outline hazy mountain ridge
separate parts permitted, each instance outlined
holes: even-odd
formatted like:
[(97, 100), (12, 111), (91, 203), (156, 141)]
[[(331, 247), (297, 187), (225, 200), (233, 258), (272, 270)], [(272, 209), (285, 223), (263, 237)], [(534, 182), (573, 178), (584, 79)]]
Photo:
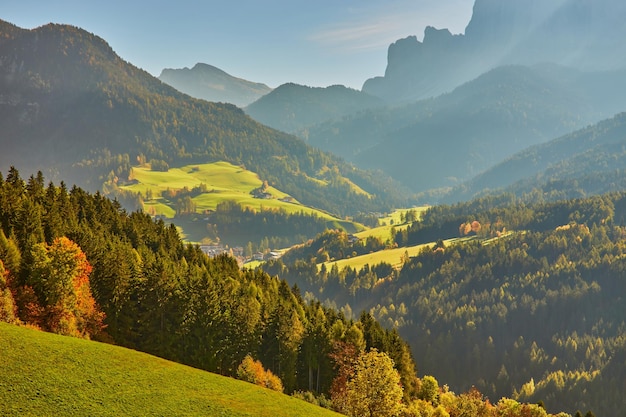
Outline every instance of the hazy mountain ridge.
[(164, 68), (158, 78), (182, 92), (196, 98), (216, 102), (224, 102), (233, 104), (243, 108), (273, 90), (267, 85), (238, 78), (231, 75), (220, 69), (208, 64), (198, 63), (192, 68), (172, 69)]
[(246, 113), (261, 123), (286, 132), (295, 133), (310, 126), (329, 120), (333, 120), (368, 109), (380, 107), (384, 104), (381, 99), (362, 92), (339, 85), (335, 85), (324, 88), (304, 86), (292, 83), (286, 83), (251, 104), (245, 109)]
[(622, 190), (626, 188), (625, 176), (626, 172), (626, 113), (621, 113), (614, 117), (540, 145), (531, 147), (516, 154), (469, 181), (452, 190), (443, 201), (459, 201), (480, 193), (506, 191), (521, 195), (537, 190), (541, 191), (547, 199), (577, 198), (597, 194)]
[(424, 191), (432, 188), (454, 186), (456, 182), (467, 180), (530, 145), (542, 143), (590, 124), (626, 109), (626, 99), (612, 92), (626, 87), (626, 71), (588, 73), (554, 65), (520, 66), (515, 65), (496, 68), (444, 95), (402, 106), (370, 110), (312, 127), (307, 130), (308, 143), (338, 154), (362, 167), (381, 169), (415, 191)]
[(453, 35), (446, 29), (426, 28), (422, 43), (414, 35), (399, 40), (389, 47), (387, 68), (384, 76), (368, 79), (363, 86), (363, 91), (393, 102), (409, 101), (443, 93), (497, 66), (509, 64), (530, 65), (545, 62), (551, 62), (591, 71), (619, 69), (626, 66), (626, 46), (620, 40), (626, 38), (626, 29), (622, 23), (626, 15), (626, 5), (618, 0), (589, 1), (585, 0), (516, 0), (503, 2), (495, 0), (477, 0), (474, 5), (472, 18), (463, 35)]
[[(0, 168), (7, 169), (12, 164), (27, 172), (44, 171), (51, 179), (77, 183), (92, 190), (100, 188), (103, 182), (126, 181), (132, 165), (142, 160), (163, 161), (171, 165), (224, 160), (236, 164), (243, 164), (300, 201), (333, 212), (344, 212), (351, 195), (360, 201), (348, 211), (379, 210), (401, 197), (383, 178), (354, 168), (332, 156), (313, 149), (297, 138), (271, 129), (254, 121), (233, 105), (208, 102), (191, 98), (119, 58), (104, 40), (81, 29), (65, 25), (48, 25), (32, 30), (20, 30), (5, 22), (0, 28), (7, 28), (0, 43), (0, 94), (2, 98), (0, 143), (4, 150), (0, 158)], [(341, 178), (345, 175), (375, 197), (371, 198), (349, 192), (350, 185)], [(320, 177), (332, 172), (330, 183)], [(339, 189), (342, 200), (330, 195)]]

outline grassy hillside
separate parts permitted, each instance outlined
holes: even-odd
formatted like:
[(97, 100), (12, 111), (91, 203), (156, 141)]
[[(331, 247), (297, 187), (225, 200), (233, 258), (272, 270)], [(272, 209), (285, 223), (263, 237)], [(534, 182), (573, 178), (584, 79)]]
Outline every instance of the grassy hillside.
[[(335, 263), (340, 271), (347, 267), (360, 271), (365, 265), (373, 266), (382, 262), (388, 263), (398, 270), (403, 265), (403, 259), (407, 253), (411, 257), (415, 256), (427, 246), (433, 246), (435, 242), (408, 247), (404, 247), (382, 250), (359, 256), (324, 263), (329, 271)], [(458, 239), (452, 239), (444, 241), (445, 245), (457, 240)], [(320, 269), (322, 264), (319, 264)]]
[[(188, 192), (200, 186), (205, 189), (192, 194), (191, 200), (195, 208), (194, 212), (199, 214), (215, 211), (219, 204), (228, 201), (258, 212), (267, 210), (280, 211), (287, 215), (299, 214), (316, 217), (325, 222), (327, 228), (340, 228), (353, 233), (364, 229), (362, 225), (340, 219), (321, 210), (303, 205), (293, 197), (272, 186), (265, 188), (266, 198), (256, 198), (252, 191), (263, 186), (263, 182), (256, 173), (239, 166), (224, 161), (214, 163), (189, 165), (177, 168), (172, 168), (165, 172), (151, 170), (149, 166), (133, 167), (131, 175), (132, 183), (121, 187), (121, 190), (132, 193), (140, 193), (143, 198), (143, 207), (146, 212), (171, 219), (176, 216), (180, 198), (179, 192), (184, 190)], [(175, 218), (174, 223), (181, 227), (187, 241), (200, 242), (207, 237), (206, 216), (184, 216)], [(238, 242), (260, 238), (249, 231), (247, 237), (244, 229), (243, 235), (219, 236), (223, 239), (235, 238)]]
[[(197, 211), (214, 210), (220, 202), (229, 200), (257, 210), (265, 209), (283, 209), (290, 213), (296, 213), (303, 212), (333, 221), (337, 218), (317, 209), (305, 206), (287, 194), (274, 187), (269, 187), (266, 192), (273, 197), (266, 199), (255, 198), (250, 192), (262, 186), (263, 182), (256, 173), (223, 161), (214, 163), (189, 165), (178, 168), (173, 168), (166, 172), (153, 171), (148, 167), (133, 167), (132, 178), (137, 182), (120, 188), (134, 192), (139, 192), (145, 195), (149, 190), (154, 197), (147, 202), (148, 207), (155, 205), (156, 214), (167, 215), (173, 211), (164, 208), (161, 203), (175, 211), (175, 202), (161, 197), (161, 193), (167, 190), (182, 190), (185, 186), (190, 190), (205, 183), (209, 191), (193, 198)], [(290, 202), (280, 200), (290, 197)]]
[(0, 322), (0, 350), (2, 357), (0, 364), (0, 414), (4, 416), (84, 416), (88, 415), (111, 416), (129, 415), (136, 416), (164, 415), (173, 416), (304, 416), (332, 416), (337, 414), (285, 395), (250, 384), (178, 364), (142, 353), (110, 345), (35, 331)]

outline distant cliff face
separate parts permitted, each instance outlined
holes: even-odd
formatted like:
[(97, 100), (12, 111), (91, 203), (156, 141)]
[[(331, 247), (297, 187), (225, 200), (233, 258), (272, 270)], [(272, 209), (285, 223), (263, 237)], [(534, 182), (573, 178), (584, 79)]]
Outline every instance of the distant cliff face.
[(381, 97), (391, 102), (411, 101), (443, 93), (497, 66), (507, 64), (520, 64), (529, 65), (545, 62), (555, 63), (586, 70), (612, 70), (626, 67), (626, 1), (617, 0), (476, 0), (473, 10), (473, 15), (464, 35), (452, 35), (449, 31), (427, 27), (422, 43), (412, 36), (397, 41), (389, 47), (387, 68), (384, 77), (377, 77), (366, 81), (362, 91)]
[(243, 108), (273, 90), (265, 84), (249, 81), (229, 75), (229, 74), (213, 66), (206, 64), (198, 63), (193, 68), (171, 69), (164, 69), (159, 77), (160, 80), (172, 86), (182, 92), (196, 98), (214, 102), (222, 102), (234, 104)]

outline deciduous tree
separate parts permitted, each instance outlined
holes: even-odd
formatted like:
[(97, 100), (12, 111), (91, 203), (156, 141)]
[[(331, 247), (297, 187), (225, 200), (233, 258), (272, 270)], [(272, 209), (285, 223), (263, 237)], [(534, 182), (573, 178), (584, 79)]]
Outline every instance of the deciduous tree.
[(403, 407), (402, 401), (403, 391), (400, 381), (400, 377), (388, 355), (373, 348), (360, 356), (355, 366), (353, 378), (349, 380), (346, 386), (347, 409), (348, 415), (356, 417), (389, 417), (399, 415)]

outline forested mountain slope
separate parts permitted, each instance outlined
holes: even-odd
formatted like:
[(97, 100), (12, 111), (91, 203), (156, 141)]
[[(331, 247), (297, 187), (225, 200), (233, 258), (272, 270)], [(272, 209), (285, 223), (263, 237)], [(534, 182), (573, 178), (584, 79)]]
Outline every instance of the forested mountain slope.
[(491, 399), (511, 395), (518, 400), (543, 401), (549, 410), (592, 410), (599, 415), (619, 415), (626, 407), (623, 395), (623, 382), (626, 377), (626, 262), (626, 196), (623, 192), (584, 199), (535, 204), (520, 202), (511, 194), (485, 198), (452, 206), (436, 206), (426, 211), (421, 220), (394, 234), (391, 246), (405, 247), (431, 242), (418, 256), (407, 257), (398, 272), (386, 264), (368, 265), (360, 269), (317, 266), (320, 262), (354, 256), (376, 246), (371, 240), (354, 242), (341, 233), (324, 235), (324, 252), (314, 245), (298, 249), (300, 255), (292, 258), (289, 254), (265, 267), (268, 272), (280, 274), (310, 297), (317, 297), (347, 310), (367, 310), (380, 321), (396, 328), (411, 344), (414, 356), (424, 372), (447, 382), (454, 391), (475, 386)]
[[(0, 133), (0, 168), (7, 170), (11, 164), (27, 172), (46, 171), (54, 179), (77, 183), (92, 190), (98, 189), (105, 181), (122, 182), (127, 180), (132, 165), (146, 161), (173, 166), (202, 162), (227, 161), (237, 165), (244, 165), (301, 202), (339, 214), (381, 209), (400, 200), (393, 187), (384, 177), (355, 169), (330, 155), (310, 148), (299, 139), (263, 126), (249, 118), (233, 105), (211, 103), (186, 96), (119, 58), (104, 40), (83, 30), (71, 26), (51, 24), (31, 30), (24, 30), (0, 21), (0, 123), (4, 127)], [(353, 192), (346, 177), (376, 197), (372, 198)]]
[(303, 86), (291, 83), (281, 85), (281, 86), (247, 106), (245, 110), (251, 117), (260, 122), (276, 129), (291, 133), (295, 133), (303, 130), (310, 126), (330, 120), (339, 120), (345, 116), (360, 112), (366, 109), (382, 107), (384, 103), (381, 99), (340, 85), (331, 86), (324, 88)]
[(459, 201), (481, 192), (497, 192), (503, 189), (519, 196), (527, 195), (534, 200), (540, 199), (553, 200), (567, 198), (576, 198), (626, 189), (624, 181), (626, 169), (624, 154), (624, 146), (626, 142), (626, 113), (621, 113), (614, 117), (543, 144), (532, 147), (518, 153), (469, 181), (454, 189), (443, 199), (447, 201)]

